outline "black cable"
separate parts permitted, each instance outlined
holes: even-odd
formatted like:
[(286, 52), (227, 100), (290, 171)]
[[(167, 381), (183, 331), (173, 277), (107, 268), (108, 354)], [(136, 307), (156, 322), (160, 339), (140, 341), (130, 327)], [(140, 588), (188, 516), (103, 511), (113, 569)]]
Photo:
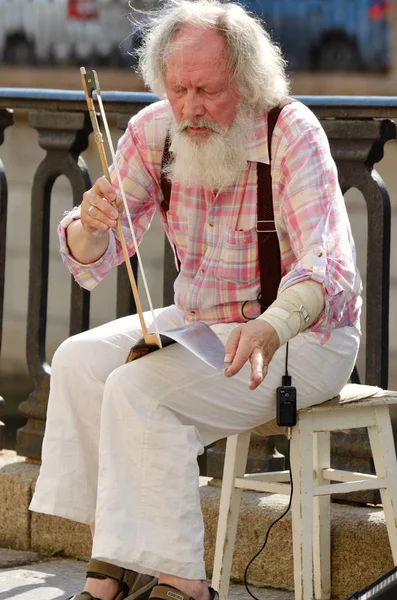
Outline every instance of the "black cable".
[[(286, 509), (275, 521), (271, 523), (266, 532), (264, 543), (257, 553), (251, 558), (246, 567), (244, 573), (244, 585), (249, 595), (255, 600), (259, 600), (249, 589), (247, 578), (248, 571), (251, 565), (262, 552), (265, 548), (269, 538), (270, 532), (274, 525), (275, 525), (284, 518), (291, 508), (293, 495), (293, 480), (291, 468), (290, 454), (291, 438), (291, 428), (289, 425), (288, 430), (288, 437), (287, 456), (290, 479), (290, 486), (291, 490), (288, 505)], [(285, 362), (285, 373), (282, 377), (282, 386), (291, 386), (292, 379), (288, 372), (288, 359), (289, 345), (287, 341), (286, 347)], [(288, 420), (289, 424), (292, 425), (292, 421)], [(244, 302), (243, 309), (245, 304)]]
[[(247, 574), (250, 566), (263, 551), (267, 543), (271, 529), (277, 523), (288, 513), (291, 507), (293, 495), (293, 484), (292, 473), (290, 465), (290, 430), (289, 428), (288, 441), (288, 453), (287, 451), (290, 478), (291, 492), (289, 502), (287, 508), (282, 515), (275, 520), (268, 528), (263, 545), (260, 549), (251, 559), (247, 565), (244, 574), (244, 584), (247, 591), (250, 596), (255, 600), (259, 600), (250, 590), (248, 586), (247, 578)], [(287, 352), (288, 355), (288, 349)]]
[(288, 358), (289, 344), (287, 341), (286, 346), (285, 366), (285, 375), (282, 376), (282, 386), (291, 386), (292, 380), (292, 379), (288, 372)]
[(285, 365), (285, 376), (289, 376), (288, 371), (288, 358), (289, 346), (289, 342), (287, 342), (286, 344), (286, 348)]
[[(254, 320), (259, 316), (257, 315), (254, 317), (250, 317), (246, 316), (244, 312), (246, 304), (252, 300), (245, 300), (241, 308), (241, 313), (243, 317), (246, 321)], [(260, 305), (261, 309), (261, 313), (265, 312), (266, 309), (267, 311), (268, 306), (264, 306), (261, 301), (261, 292), (259, 292), (257, 297), (257, 301)]]

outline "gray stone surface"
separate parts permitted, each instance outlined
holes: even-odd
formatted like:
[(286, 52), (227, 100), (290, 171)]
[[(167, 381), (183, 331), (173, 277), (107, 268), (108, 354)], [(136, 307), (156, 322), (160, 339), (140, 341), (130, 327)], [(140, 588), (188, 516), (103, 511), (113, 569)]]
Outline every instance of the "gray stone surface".
[(6, 549), (0, 548), (0, 569), (5, 568), (9, 568), (28, 564), (38, 562), (40, 559), (36, 553), (28, 551), (19, 551), (10, 549)]
[[(250, 591), (260, 600), (294, 600), (294, 596), (293, 592), (289, 592), (270, 588), (259, 588), (250, 586)], [(244, 586), (235, 584), (231, 584), (229, 591), (228, 600), (250, 600), (250, 597)]]
[[(0, 600), (16, 599), (21, 600), (64, 600), (70, 596), (82, 590), (84, 584), (86, 564), (85, 562), (68, 559), (54, 559), (15, 568), (0, 568)], [(251, 590), (259, 600), (293, 600), (293, 593), (284, 591), (265, 588), (256, 588), (252, 587)], [(249, 600), (250, 598), (244, 586), (232, 584), (229, 595), (229, 600)], [(0, 557), (4, 551), (0, 550)], [(38, 554), (35, 559), (39, 559)]]
[(6, 600), (14, 598), (18, 598), (18, 600), (62, 600), (82, 590), (84, 585), (86, 564), (84, 562), (62, 559), (64, 560), (51, 560), (9, 569), (0, 569), (0, 600)]

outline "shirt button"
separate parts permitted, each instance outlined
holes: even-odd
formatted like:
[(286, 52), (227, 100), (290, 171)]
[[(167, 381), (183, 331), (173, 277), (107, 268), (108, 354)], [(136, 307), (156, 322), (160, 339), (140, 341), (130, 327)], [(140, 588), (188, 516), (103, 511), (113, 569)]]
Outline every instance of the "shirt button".
[(190, 310), (189, 313), (191, 316), (195, 316), (196, 315), (196, 311), (192, 310)]
[(321, 251), (317, 251), (316, 254), (317, 257), (321, 257), (323, 256), (323, 252)]
[(200, 274), (204, 274), (205, 270), (204, 272), (204, 269), (200, 269)]
[(208, 224), (210, 227), (214, 227), (215, 224), (214, 221), (210, 221)]

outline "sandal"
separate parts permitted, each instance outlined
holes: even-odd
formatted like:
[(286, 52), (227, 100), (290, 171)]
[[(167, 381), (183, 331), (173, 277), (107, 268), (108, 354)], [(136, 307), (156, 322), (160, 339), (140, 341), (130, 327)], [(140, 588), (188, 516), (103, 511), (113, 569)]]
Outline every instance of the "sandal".
[[(195, 600), (186, 594), (182, 592), (178, 589), (172, 586), (164, 584), (159, 584), (152, 588), (149, 598), (151, 600)], [(210, 600), (219, 600), (218, 592), (213, 589), (214, 588), (209, 587), (210, 596)]]
[[(87, 569), (87, 577), (99, 579), (111, 578), (118, 582), (120, 587), (113, 600), (148, 600), (151, 590), (158, 583), (158, 579), (153, 576), (140, 574), (133, 571), (124, 569), (115, 565), (102, 561), (91, 559), (88, 564)], [(92, 596), (89, 592), (86, 591), (72, 597), (68, 600), (101, 600)]]

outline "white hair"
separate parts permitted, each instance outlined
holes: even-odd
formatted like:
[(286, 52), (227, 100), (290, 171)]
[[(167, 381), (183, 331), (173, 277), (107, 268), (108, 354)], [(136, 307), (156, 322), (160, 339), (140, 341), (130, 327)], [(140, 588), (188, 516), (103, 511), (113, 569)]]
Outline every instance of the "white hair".
[(142, 46), (138, 51), (140, 72), (146, 85), (161, 98), (166, 96), (165, 89), (166, 62), (176, 34), (186, 27), (193, 26), (206, 30), (210, 29), (217, 31), (224, 37), (228, 51), (228, 63), (243, 104), (255, 111), (269, 111), (288, 95), (289, 85), (285, 70), (286, 63), (282, 56), (280, 48), (274, 43), (257, 18), (251, 15), (239, 5), (232, 3), (223, 3), (218, 0), (167, 0), (160, 8), (148, 13), (148, 21), (142, 33)]

